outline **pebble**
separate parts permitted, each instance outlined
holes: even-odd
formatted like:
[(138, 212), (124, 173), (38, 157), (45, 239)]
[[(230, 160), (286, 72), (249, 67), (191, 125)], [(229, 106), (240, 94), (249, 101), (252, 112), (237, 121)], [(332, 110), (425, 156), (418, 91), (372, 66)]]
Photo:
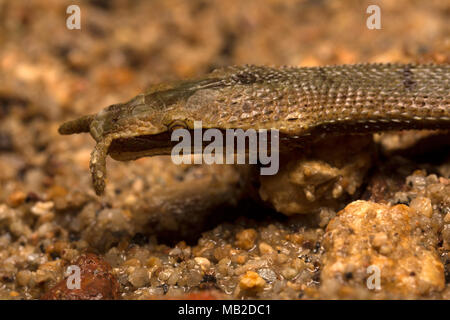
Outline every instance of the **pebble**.
[(22, 270), (18, 272), (16, 277), (19, 284), (19, 285), (24, 286), (26, 286), (29, 282), (31, 278), (32, 274), (31, 271), (27, 270)]
[(146, 263), (147, 267), (158, 267), (162, 266), (162, 262), (160, 258), (154, 256), (150, 256), (152, 257), (149, 257)]
[(414, 199), (410, 202), (410, 207), (416, 211), (417, 213), (422, 214), (429, 218), (431, 218), (433, 211), (432, 204), (430, 199), (425, 197), (418, 197)]
[(268, 268), (258, 269), (258, 274), (265, 280), (268, 282), (272, 282), (276, 280), (277, 279), (277, 275), (272, 269)]
[(174, 271), (173, 268), (169, 268), (162, 270), (158, 275), (158, 279), (161, 281), (167, 281), (170, 277)]
[(199, 285), (203, 278), (202, 274), (197, 270), (190, 270), (188, 273), (187, 281), (187, 285), (190, 286), (197, 286)]
[(253, 271), (247, 271), (241, 278), (239, 284), (240, 288), (244, 290), (252, 290), (250, 289), (257, 290), (261, 289), (265, 286), (266, 282), (259, 274)]
[(450, 213), (447, 213), (444, 218), (444, 222), (446, 223), (450, 223)]
[(116, 278), (112, 273), (110, 265), (96, 255), (91, 253), (86, 254), (82, 254), (73, 264), (78, 266), (80, 268), (81, 284), (81, 290), (76, 290), (68, 289), (67, 284), (67, 279), (62, 280), (41, 297), (42, 300), (100, 300), (119, 299), (119, 284)]
[(282, 253), (281, 253), (277, 255), (277, 259), (278, 263), (282, 264), (288, 261), (289, 257), (286, 255)]
[(181, 271), (178, 267), (176, 270), (175, 268), (171, 275), (167, 281), (167, 284), (172, 286), (176, 285), (181, 276)]
[(16, 192), (12, 192), (9, 196), (7, 202), (10, 206), (14, 208), (17, 207), (23, 203), (26, 197), (26, 195), (24, 192), (20, 191), (14, 191)]
[(284, 267), (281, 271), (282, 276), (286, 279), (289, 280), (293, 279), (298, 273), (296, 269), (289, 267), (285, 268)]
[(249, 250), (250, 249), (254, 246), (254, 242), (257, 236), (257, 232), (253, 229), (246, 229), (236, 234), (236, 245), (240, 248), (245, 250)]
[(134, 287), (138, 288), (146, 286), (149, 282), (149, 273), (147, 269), (145, 268), (136, 268), (129, 276), (129, 278), (128, 278), (130, 282)]
[(202, 271), (205, 271), (209, 269), (211, 264), (209, 260), (207, 258), (201, 257), (196, 257), (195, 259), (194, 257), (195, 262), (201, 267)]
[(52, 201), (44, 202), (39, 201), (31, 208), (31, 212), (36, 215), (39, 216), (43, 215), (50, 212), (53, 208), (54, 207), (54, 203)]
[(259, 245), (259, 250), (262, 255), (266, 254), (270, 254), (270, 253), (274, 252), (274, 249), (268, 244), (264, 242), (261, 242)]

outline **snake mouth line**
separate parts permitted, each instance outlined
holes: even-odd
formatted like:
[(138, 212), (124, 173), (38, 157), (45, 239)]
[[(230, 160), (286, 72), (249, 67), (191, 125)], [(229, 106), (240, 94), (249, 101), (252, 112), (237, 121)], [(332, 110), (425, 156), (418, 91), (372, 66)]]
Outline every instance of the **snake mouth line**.
[(150, 135), (145, 135), (127, 138), (119, 138), (112, 141), (108, 149), (108, 153), (114, 160), (125, 161), (134, 160), (145, 156), (164, 155), (170, 155), (171, 149), (177, 142), (171, 140), (171, 136), (169, 132), (165, 132), (160, 134)]

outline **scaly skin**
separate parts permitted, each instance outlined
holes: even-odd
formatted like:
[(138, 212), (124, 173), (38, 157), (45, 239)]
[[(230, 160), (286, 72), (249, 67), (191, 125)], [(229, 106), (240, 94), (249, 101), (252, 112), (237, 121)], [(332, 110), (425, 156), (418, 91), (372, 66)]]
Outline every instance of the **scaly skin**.
[(193, 121), (202, 121), (203, 128), (234, 129), (278, 129), (285, 139), (301, 137), (306, 138), (324, 134), (350, 134), (407, 129), (427, 129), (450, 128), (450, 65), (388, 64), (359, 64), (349, 65), (304, 68), (288, 67), (276, 68), (261, 66), (230, 67), (217, 70), (200, 79), (183, 81), (154, 86), (148, 93), (139, 95), (126, 103), (113, 105), (94, 115), (86, 116), (63, 124), (58, 131), (62, 134), (89, 132), (98, 143), (92, 154), (90, 166), (96, 193), (100, 195), (104, 192), (106, 172), (105, 161), (107, 153), (119, 161), (160, 154), (170, 154), (170, 131), (181, 127), (193, 130)]

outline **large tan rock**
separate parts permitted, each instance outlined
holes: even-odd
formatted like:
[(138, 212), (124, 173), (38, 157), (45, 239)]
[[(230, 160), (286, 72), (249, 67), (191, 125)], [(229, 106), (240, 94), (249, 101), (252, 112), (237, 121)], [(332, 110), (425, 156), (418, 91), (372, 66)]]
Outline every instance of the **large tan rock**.
[[(385, 297), (390, 296), (404, 297), (421, 295), (425, 296), (444, 289), (445, 285), (444, 268), (434, 247), (437, 240), (437, 236), (430, 226), (432, 220), (428, 216), (405, 205), (389, 206), (366, 201), (355, 201), (342, 210), (329, 224), (326, 231), (324, 245), (326, 251), (323, 270), (321, 276), (324, 287), (335, 287), (345, 291), (350, 292), (349, 288), (358, 288), (359, 292), (365, 289)], [(374, 274), (374, 266), (380, 270), (380, 289), (367, 287), (367, 279)], [(368, 282), (375, 284), (372, 277)], [(373, 268), (368, 270), (369, 265)]]

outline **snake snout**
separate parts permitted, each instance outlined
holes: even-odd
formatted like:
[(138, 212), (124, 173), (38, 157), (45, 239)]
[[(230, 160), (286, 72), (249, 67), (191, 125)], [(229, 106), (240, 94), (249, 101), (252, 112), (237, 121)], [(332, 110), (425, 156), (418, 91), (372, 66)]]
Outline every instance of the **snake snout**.
[(68, 121), (64, 123), (59, 127), (58, 132), (63, 135), (68, 135), (72, 134), (90, 132), (90, 126), (95, 117), (95, 115), (87, 115), (74, 120)]

